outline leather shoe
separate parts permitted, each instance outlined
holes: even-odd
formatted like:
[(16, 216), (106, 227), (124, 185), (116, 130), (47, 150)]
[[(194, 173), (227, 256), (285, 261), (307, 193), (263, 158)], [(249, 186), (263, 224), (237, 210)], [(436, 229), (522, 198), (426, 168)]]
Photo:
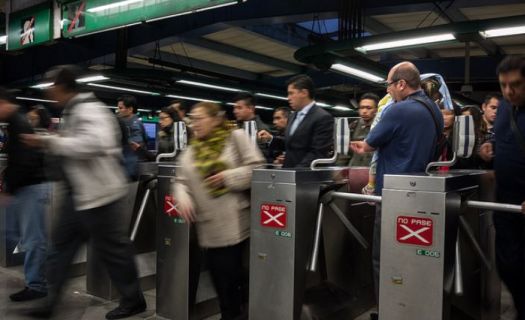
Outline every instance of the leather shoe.
[(147, 309), (146, 303), (143, 299), (141, 302), (133, 306), (128, 307), (120, 306), (111, 311), (106, 314), (106, 319), (119, 319), (129, 317), (143, 312)]
[(24, 301), (34, 300), (35, 299), (39, 299), (47, 296), (46, 292), (37, 291), (32, 289), (28, 287), (25, 287), (24, 289), (16, 293), (10, 295), (9, 297), (11, 301), (19, 302)]
[(378, 320), (378, 314), (377, 312), (373, 312), (371, 313), (370, 314), (370, 319), (373, 320)]

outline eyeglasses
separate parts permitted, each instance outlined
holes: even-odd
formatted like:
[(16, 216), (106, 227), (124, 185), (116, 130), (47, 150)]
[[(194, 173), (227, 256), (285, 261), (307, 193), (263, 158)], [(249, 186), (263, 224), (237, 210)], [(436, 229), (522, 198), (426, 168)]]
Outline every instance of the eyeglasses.
[(402, 80), (405, 80), (403, 79), (397, 79), (399, 80), (394, 80), (390, 82), (386, 81), (383, 83), (386, 88), (387, 88), (396, 83)]

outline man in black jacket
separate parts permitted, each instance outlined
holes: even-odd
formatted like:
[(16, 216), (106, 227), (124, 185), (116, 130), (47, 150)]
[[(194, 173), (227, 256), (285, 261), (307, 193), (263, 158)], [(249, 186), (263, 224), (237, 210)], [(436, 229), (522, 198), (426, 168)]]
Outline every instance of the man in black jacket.
[[(329, 157), (333, 147), (333, 131), (334, 121), (332, 116), (327, 112), (315, 104), (315, 87), (312, 79), (306, 75), (298, 75), (287, 80), (288, 99), (290, 106), (295, 112), (289, 120), (284, 139), (285, 153), (283, 167), (287, 168), (302, 167), (309, 167), (312, 161), (316, 159)], [(276, 147), (275, 144), (284, 143), (279, 139), (273, 139), (271, 142), (271, 147)]]
[[(47, 287), (45, 273), (45, 265), (47, 254), (47, 239), (45, 223), (45, 217), (49, 197), (50, 187), (45, 181), (43, 154), (27, 147), (19, 141), (19, 135), (34, 133), (29, 123), (23, 115), (19, 113), (18, 109), (9, 93), (4, 89), (0, 88), (0, 121), (8, 123), (8, 138), (6, 144), (6, 150), (8, 158), (8, 164), (4, 174), (4, 188), (2, 196), (8, 203), (6, 211), (10, 218), (18, 222), (18, 230), (9, 230), (20, 237), (19, 247), (25, 252), (24, 264), (25, 288), (19, 292), (10, 295), (11, 301), (26, 301), (41, 298), (47, 296)], [(19, 239), (9, 239), (15, 242)]]

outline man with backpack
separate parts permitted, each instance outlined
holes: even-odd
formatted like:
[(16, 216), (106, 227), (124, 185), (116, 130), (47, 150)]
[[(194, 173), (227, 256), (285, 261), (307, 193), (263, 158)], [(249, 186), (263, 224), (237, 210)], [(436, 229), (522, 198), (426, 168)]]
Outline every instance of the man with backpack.
[[(437, 141), (443, 131), (443, 118), (437, 105), (427, 97), (421, 88), (420, 74), (416, 66), (409, 62), (403, 62), (396, 65), (390, 70), (387, 80), (387, 91), (395, 102), (383, 115), (381, 119), (371, 131), (365, 141), (357, 141), (351, 143), (352, 150), (358, 154), (378, 150), (376, 185), (375, 193), (381, 196), (385, 174), (399, 174), (415, 172), (424, 172), (428, 163), (435, 159)], [(376, 286), (376, 296), (378, 297), (380, 242), (381, 208), (378, 204), (375, 218), (373, 248), (373, 258), (374, 278)]]

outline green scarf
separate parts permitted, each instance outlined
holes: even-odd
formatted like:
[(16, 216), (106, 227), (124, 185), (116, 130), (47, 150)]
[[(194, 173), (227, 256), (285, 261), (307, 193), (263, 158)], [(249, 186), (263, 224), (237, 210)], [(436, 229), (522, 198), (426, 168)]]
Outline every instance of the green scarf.
[[(207, 139), (201, 140), (194, 138), (190, 141), (190, 145), (193, 147), (195, 160), (194, 164), (203, 179), (205, 179), (227, 169), (227, 165), (222, 161), (219, 158), (223, 150), (227, 139), (230, 135), (231, 131), (223, 127), (219, 127), (212, 130)], [(228, 192), (228, 189), (224, 186), (216, 188), (209, 186), (208, 185), (209, 193), (212, 197), (218, 197)]]

